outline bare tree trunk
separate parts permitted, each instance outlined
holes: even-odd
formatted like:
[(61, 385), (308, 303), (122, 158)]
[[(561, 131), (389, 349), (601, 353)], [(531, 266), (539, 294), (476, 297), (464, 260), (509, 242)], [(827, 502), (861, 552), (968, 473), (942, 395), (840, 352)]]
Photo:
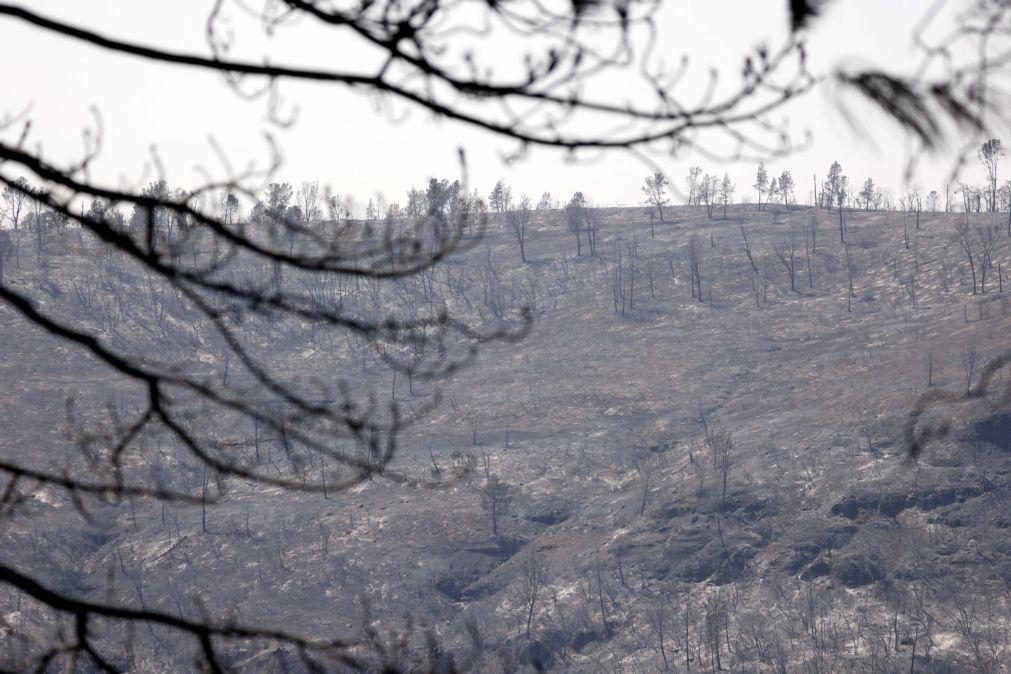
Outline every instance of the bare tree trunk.
[(845, 253), (845, 260), (848, 277), (847, 309), (847, 311), (851, 313), (851, 301), (854, 296), (853, 281), (853, 275), (854, 271), (848, 245), (844, 245)]
[(807, 273), (809, 281), (809, 288), (813, 290), (813, 280), (811, 264), (810, 257), (810, 248), (808, 244), (808, 240), (805, 236), (805, 247), (806, 265)]
[(605, 636), (609, 636), (611, 631), (607, 618), (603, 594), (603, 590), (602, 585), (603, 581), (600, 567), (600, 563), (598, 559), (596, 566), (596, 573), (598, 597), (603, 628)]
[(757, 275), (758, 271), (757, 266), (753, 258), (752, 253), (751, 246), (747, 236), (743, 224), (743, 220), (739, 224), (742, 237), (744, 242), (744, 246), (746, 254), (753, 270)]

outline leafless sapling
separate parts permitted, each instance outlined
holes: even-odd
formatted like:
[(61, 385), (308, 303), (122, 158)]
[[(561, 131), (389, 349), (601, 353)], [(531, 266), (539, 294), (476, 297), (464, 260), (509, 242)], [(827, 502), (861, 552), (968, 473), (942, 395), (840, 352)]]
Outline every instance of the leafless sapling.
[(699, 203), (700, 180), (702, 175), (702, 171), (701, 167), (691, 167), (686, 178), (687, 196), (687, 205), (691, 206)]
[(774, 251), (787, 272), (790, 282), (790, 288), (792, 292), (796, 292), (796, 277), (797, 273), (796, 262), (796, 252), (797, 244), (795, 232), (791, 232), (788, 237), (778, 244), (774, 244)]
[(974, 374), (979, 362), (979, 355), (975, 343), (970, 342), (964, 347), (961, 360), (964, 374), (966, 387), (965, 392), (967, 396), (971, 393)]
[(511, 210), (507, 213), (507, 219), (519, 246), (522, 262), (526, 264), (527, 260), (525, 254), (525, 246), (527, 230), (531, 217), (531, 200), (524, 194), (515, 209)]
[[(6, 185), (0, 194), (6, 205), (6, 212), (2, 214), (10, 223), (13, 229), (18, 230), (21, 222), (22, 212), (32, 193), (32, 189), (25, 177), (20, 176), (14, 180), (15, 185)], [(39, 218), (36, 218), (35, 227), (40, 227), (42, 223)], [(0, 216), (0, 224), (4, 220)]]
[(513, 497), (513, 489), (510, 485), (493, 474), (489, 474), (484, 480), (480, 488), (481, 505), (490, 518), (492, 536), (498, 539), (500, 521), (509, 511)]
[(977, 294), (977, 270), (978, 258), (975, 237), (974, 238), (967, 218), (956, 226), (956, 231), (955, 238), (961, 249), (969, 266), (971, 272), (972, 284), (972, 295)]
[(851, 312), (852, 299), (855, 297), (854, 286), (854, 277), (856, 273), (856, 263), (850, 253), (850, 248), (849, 244), (844, 244), (845, 260), (845, 265), (847, 273), (848, 288), (847, 291), (847, 311)]
[(703, 302), (701, 273), (702, 269), (701, 247), (697, 236), (693, 234), (689, 239), (688, 248), (689, 267), (691, 276), (691, 289), (693, 298), (697, 298), (699, 302)]
[(997, 224), (980, 226), (977, 230), (978, 250), (978, 266), (980, 274), (980, 288), (981, 294), (986, 294), (986, 280), (988, 272), (993, 269), (995, 258), (1001, 247), (1002, 241)]
[(805, 263), (810, 289), (814, 289), (813, 282), (813, 272), (811, 262), (811, 253), (814, 247), (815, 233), (814, 226), (816, 222), (813, 217), (804, 233), (805, 251)]
[(525, 628), (527, 640), (531, 638), (531, 627), (539, 596), (545, 584), (547, 568), (547, 563), (542, 555), (535, 553), (527, 557), (524, 563), (522, 580), (523, 588), (523, 597), (525, 612)]
[(321, 215), (319, 206), (320, 196), (320, 187), (318, 181), (303, 182), (298, 195), (299, 204), (301, 209), (303, 219), (307, 222), (315, 222), (319, 220)]
[(647, 609), (647, 616), (651, 628), (657, 639), (657, 647), (661, 656), (664, 671), (669, 671), (671, 666), (667, 653), (667, 635), (673, 626), (673, 617), (671, 613), (670, 602), (665, 592), (659, 592), (650, 597)]
[(753, 271), (757, 275), (758, 273), (758, 268), (752, 254), (752, 248), (744, 227), (743, 218), (739, 223), (739, 225), (743, 241), (745, 252)]

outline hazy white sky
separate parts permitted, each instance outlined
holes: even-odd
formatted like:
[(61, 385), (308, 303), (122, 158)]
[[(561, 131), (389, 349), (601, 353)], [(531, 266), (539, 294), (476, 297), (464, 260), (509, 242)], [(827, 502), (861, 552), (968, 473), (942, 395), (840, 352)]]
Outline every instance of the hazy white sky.
[[(186, 186), (200, 180), (195, 166), (218, 172), (220, 165), (207, 139), (213, 135), (238, 168), (250, 161), (265, 165), (264, 130), (275, 134), (286, 159), (280, 176), (294, 183), (314, 177), (363, 203), (380, 190), (391, 201), (404, 201), (403, 192), (433, 176), (457, 175), (457, 146), (466, 148), (472, 184), (485, 194), (500, 176), (518, 193), (538, 196), (546, 190), (561, 199), (580, 189), (600, 205), (641, 202), (640, 185), (649, 168), (628, 154), (608, 154), (586, 163), (569, 164), (560, 152), (536, 150), (518, 164), (508, 165), (501, 158), (514, 148), (507, 142), (400, 104), (395, 124), (367, 95), (332, 86), (285, 84), (281, 92), (299, 111), (293, 127), (280, 129), (267, 122), (263, 98), (247, 102), (223, 85), (220, 76), (113, 55), (0, 16), (0, 62), (6, 64), (0, 113), (13, 113), (30, 104), (34, 139), (51, 159), (71, 160), (81, 151), (81, 131), (91, 123), (90, 106), (99, 109), (105, 129), (103, 152), (92, 174), (110, 183), (135, 182), (150, 166), (150, 148), (155, 145), (170, 183)], [(806, 200), (814, 172), (822, 177), (832, 160), (839, 160), (854, 184), (869, 176), (892, 189), (902, 186), (909, 144), (894, 126), (861, 108), (856, 114), (870, 134), (853, 131), (838, 112), (830, 92), (822, 88), (782, 110), (775, 119), (788, 118), (799, 139), (807, 129), (814, 136), (811, 148), (768, 163), (772, 174), (788, 168), (798, 183), (798, 198)], [(706, 2), (669, 2), (663, 16), (661, 53), (673, 63), (687, 52), (699, 74), (712, 65), (735, 72), (745, 51), (762, 41), (774, 44), (786, 33), (785, 1), (710, 0)], [(811, 57), (816, 72), (838, 62), (872, 62), (892, 66), (911, 65), (916, 57), (911, 38), (912, 27), (931, 2), (907, 0), (837, 0), (813, 27)], [(209, 0), (178, 0), (167, 4), (132, 0), (33, 0), (25, 5), (36, 11), (79, 22), (107, 34), (181, 50), (206, 51), (204, 32)], [(274, 62), (360, 65), (365, 55), (307, 24), (273, 39), (269, 47)], [(715, 173), (729, 172), (739, 185), (738, 198), (753, 197), (754, 164), (721, 164), (689, 154), (660, 160), (660, 165), (679, 185), (690, 164)], [(941, 155), (921, 163), (914, 179), (929, 189), (939, 187), (951, 167), (951, 155)], [(247, 45), (246, 57), (262, 53), (263, 42)], [(973, 162), (966, 177), (978, 181), (980, 170)]]

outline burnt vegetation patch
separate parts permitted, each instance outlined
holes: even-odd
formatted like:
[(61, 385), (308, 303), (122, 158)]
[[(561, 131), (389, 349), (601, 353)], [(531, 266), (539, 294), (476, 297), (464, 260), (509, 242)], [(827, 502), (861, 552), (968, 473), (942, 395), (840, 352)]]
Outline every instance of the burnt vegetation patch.
[(976, 443), (994, 447), (1002, 452), (1011, 454), (1011, 411), (1001, 411), (972, 424), (966, 433), (967, 439), (970, 443)]
[(830, 507), (831, 514), (852, 520), (865, 519), (878, 516), (893, 519), (909, 508), (917, 508), (923, 511), (931, 511), (978, 497), (985, 492), (985, 486), (977, 485), (925, 487), (905, 493), (890, 493), (864, 492), (848, 495)]

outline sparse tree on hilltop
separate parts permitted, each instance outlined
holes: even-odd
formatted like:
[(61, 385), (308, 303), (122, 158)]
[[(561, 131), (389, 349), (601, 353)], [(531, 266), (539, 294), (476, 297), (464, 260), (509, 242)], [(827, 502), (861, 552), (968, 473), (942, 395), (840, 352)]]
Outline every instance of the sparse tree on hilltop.
[(789, 210), (790, 203), (793, 199), (793, 194), (795, 186), (792, 176), (789, 170), (784, 170), (779, 179), (778, 188), (785, 207)]
[(700, 182), (698, 189), (698, 196), (699, 202), (705, 205), (706, 209), (707, 217), (712, 218), (714, 207), (718, 198), (719, 180), (715, 175), (706, 174)]
[(505, 184), (503, 180), (498, 180), (489, 196), (488, 203), (491, 210), (498, 213), (504, 213), (509, 209), (511, 198), (511, 189)]
[[(460, 188), (459, 180), (451, 184), (447, 179), (441, 179), (431, 178), (426, 189), (427, 211), (429, 215), (444, 216), (452, 212), (457, 206)], [(508, 188), (504, 188), (505, 202), (508, 208)]]
[(221, 205), (222, 219), (227, 224), (233, 224), (236, 215), (239, 209), (239, 201), (234, 192), (228, 191), (222, 199)]
[(293, 194), (292, 186), (286, 182), (271, 182), (266, 189), (266, 199), (264, 203), (264, 214), (271, 222), (281, 222), (285, 220)]
[(868, 177), (865, 181), (859, 196), (863, 204), (865, 212), (870, 210), (875, 198), (875, 185), (872, 178)]
[(778, 199), (780, 195), (779, 183), (779, 179), (773, 175), (769, 183), (767, 205)]
[(758, 207), (760, 211), (762, 208), (762, 198), (763, 196), (769, 188), (769, 178), (763, 161), (759, 164), (756, 175), (756, 179), (754, 186), (758, 194)]
[(842, 179), (841, 166), (836, 160), (831, 165), (826, 179), (822, 188), (822, 194), (823, 204), (826, 210), (830, 210), (837, 202)]
[(411, 188), (408, 193), (406, 212), (408, 217), (415, 220), (422, 217), (427, 214), (429, 209), (426, 194), (425, 192), (416, 188)]
[(318, 181), (307, 181), (302, 183), (299, 193), (299, 204), (301, 208), (304, 219), (308, 222), (317, 222), (321, 215), (319, 206), (320, 194), (320, 187)]
[(931, 190), (927, 197), (928, 208), (930, 209), (931, 214), (936, 214), (938, 209), (939, 201), (939, 193), (935, 190)]
[(699, 204), (699, 185), (702, 174), (702, 169), (696, 166), (690, 168), (686, 179), (686, 184), (688, 196), (688, 206)]
[(661, 222), (664, 222), (663, 206), (670, 202), (666, 194), (666, 192), (669, 182), (668, 178), (662, 173), (656, 172), (650, 176), (647, 176), (641, 190), (646, 196), (646, 203), (657, 210), (658, 216)]
[[(150, 227), (155, 234), (167, 232), (170, 224), (169, 210), (165, 207), (149, 207), (134, 203), (130, 218), (130, 228), (137, 230)], [(140, 191), (141, 196), (146, 200), (156, 203), (161, 203), (170, 199), (170, 189), (166, 180), (161, 179), (151, 182)], [(38, 204), (44, 203), (39, 199)]]
[(727, 211), (728, 205), (732, 200), (735, 190), (735, 186), (729, 177), (729, 173), (725, 173), (719, 188), (719, 196), (720, 202), (723, 208), (723, 214), (724, 220), (727, 216)]
[(577, 257), (581, 255), (581, 234), (585, 220), (585, 211), (587, 207), (586, 201), (582, 192), (575, 192), (565, 208), (567, 226), (569, 231), (575, 235), (577, 243)]
[(994, 213), (997, 209), (997, 193), (998, 171), (1000, 159), (1004, 156), (1004, 152), (1001, 141), (995, 137), (984, 142), (978, 151), (978, 158), (985, 168), (987, 176), (987, 200), (988, 212)]

